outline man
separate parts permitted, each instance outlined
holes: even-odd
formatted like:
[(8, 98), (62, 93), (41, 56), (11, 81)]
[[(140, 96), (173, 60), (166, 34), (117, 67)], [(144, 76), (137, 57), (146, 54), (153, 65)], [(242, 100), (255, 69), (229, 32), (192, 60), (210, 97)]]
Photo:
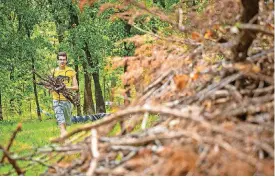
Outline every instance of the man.
[[(63, 136), (67, 133), (66, 128), (66, 123), (70, 123), (70, 119), (72, 118), (72, 105), (63, 95), (58, 93), (54, 91), (52, 91), (53, 101), (53, 107), (58, 124), (58, 125), (60, 129), (61, 136)], [(67, 66), (68, 61), (67, 54), (64, 52), (59, 52), (57, 56), (57, 60), (59, 66), (52, 71), (52, 74), (54, 78), (60, 78), (62, 79), (64, 84), (65, 84), (66, 89), (70, 89), (76, 91), (78, 90), (78, 86), (76, 77), (76, 73), (72, 68)]]

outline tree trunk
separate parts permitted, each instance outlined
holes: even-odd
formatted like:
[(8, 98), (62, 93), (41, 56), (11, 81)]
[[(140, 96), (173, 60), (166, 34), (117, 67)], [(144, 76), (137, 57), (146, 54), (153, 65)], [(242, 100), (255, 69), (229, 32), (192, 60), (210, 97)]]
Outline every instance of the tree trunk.
[[(33, 83), (34, 92), (36, 105), (37, 109), (36, 111), (37, 111), (38, 120), (42, 121), (40, 110), (40, 107), (38, 97), (37, 88), (35, 82), (36, 82), (36, 78), (34, 73), (33, 72), (32, 77), (34, 82)], [(34, 63), (34, 59), (32, 56), (32, 68), (34, 71), (35, 67)]]
[(0, 89), (0, 120), (1, 122), (3, 119), (2, 106), (2, 95), (1, 94), (2, 94)]
[(106, 99), (106, 78), (104, 74), (103, 79), (103, 97), (105, 101)]
[(105, 103), (102, 93), (102, 90), (100, 84), (99, 77), (99, 73), (98, 69), (96, 69), (96, 66), (98, 62), (96, 58), (93, 59), (93, 62), (92, 60), (90, 51), (89, 51), (87, 42), (85, 42), (85, 51), (87, 60), (90, 67), (96, 70), (96, 72), (95, 70), (92, 74), (94, 82), (95, 94), (96, 108), (96, 112), (99, 113), (104, 113), (106, 112)]
[(110, 90), (111, 90), (109, 94), (109, 98), (111, 102), (114, 102), (115, 93), (116, 81), (114, 77), (111, 77), (111, 83)]
[[(235, 45), (232, 47), (233, 59), (233, 60), (238, 62), (243, 61), (247, 58), (247, 56), (248, 50), (251, 45), (253, 41), (256, 37), (256, 32), (249, 30), (242, 30), (240, 34), (237, 37), (235, 41)], [(259, 0), (242, 0), (243, 10), (242, 14), (241, 15), (241, 23), (248, 23), (257, 13), (258, 15), (259, 7)], [(254, 22), (257, 23), (257, 22), (258, 21)]]
[[(40, 106), (39, 103), (37, 90), (36, 83), (36, 77), (34, 73), (34, 71), (32, 74), (33, 82), (34, 80), (33, 85), (35, 98), (36, 106), (37, 109), (36, 110), (38, 118), (38, 120), (42, 121), (40, 110)], [(35, 63), (33, 55), (31, 55), (32, 66), (31, 66), (33, 71), (35, 70)], [(28, 28), (26, 26), (27, 34), (28, 37), (30, 41), (31, 39), (30, 32)]]
[[(76, 76), (78, 85), (79, 87), (79, 75), (78, 70), (79, 72), (78, 64), (76, 64), (75, 66)], [(80, 104), (78, 105), (77, 106), (77, 115), (80, 116), (82, 115), (81, 108), (81, 104)], [(77, 92), (77, 95), (79, 98), (80, 101), (80, 94), (79, 90), (75, 91)]]
[(84, 75), (84, 80), (85, 84), (84, 85), (84, 98), (83, 111), (85, 115), (87, 115), (94, 114), (95, 112), (93, 99), (91, 85), (91, 79), (88, 72), (87, 71), (87, 65), (84, 61), (83, 63)]
[[(71, 29), (75, 26), (78, 26), (79, 24), (78, 16), (76, 11), (73, 7), (73, 2), (70, 2), (69, 10), (70, 18), (69, 22), (70, 26), (69, 24), (69, 29)], [(75, 64), (76, 78), (77, 78), (78, 86), (79, 84), (78, 64)], [(80, 116), (82, 115), (81, 110), (81, 105), (80, 103), (77, 107), (77, 115)], [(73, 36), (71, 43), (72, 41), (72, 47), (74, 48), (76, 46), (75, 43), (75, 36)], [(77, 94), (80, 100), (80, 93), (78, 89)], [(92, 104), (93, 106), (93, 103)]]
[[(126, 91), (124, 98), (124, 105), (127, 106), (130, 104), (130, 96), (131, 98), (130, 90), (130, 86), (129, 84), (125, 84), (124, 87), (124, 88)], [(125, 24), (125, 28), (124, 26), (126, 32), (127, 32), (128, 35), (130, 35), (131, 26), (129, 24)], [(127, 48), (126, 43), (124, 43), (124, 48), (127, 52), (126, 55), (129, 56), (130, 54), (130, 50), (132, 49)], [(124, 73), (126, 73), (128, 68), (128, 63), (126, 60), (124, 67)]]
[[(124, 88), (126, 91), (126, 92), (124, 96), (124, 106), (127, 107), (130, 103), (131, 94), (130, 93), (130, 85), (125, 83)], [(121, 130), (121, 135), (125, 135), (127, 132), (126, 128), (125, 121), (121, 120), (123, 121), (119, 121), (120, 126)], [(126, 22), (124, 28), (127, 33), (127, 35), (130, 35), (131, 25), (128, 24)], [(127, 46), (125, 42), (124, 44), (124, 50), (126, 50), (127, 51), (125, 55), (125, 56), (129, 56), (131, 51)], [(128, 68), (128, 61), (126, 61), (124, 67), (124, 73), (126, 73)]]
[(95, 91), (96, 108), (96, 112), (99, 113), (106, 113), (106, 111), (104, 99), (102, 93), (101, 87), (100, 85), (99, 76), (98, 72), (95, 72), (91, 75), (93, 76)]
[[(129, 84), (125, 84), (124, 87), (124, 88), (126, 91), (124, 98), (124, 105), (125, 107), (129, 105), (130, 103), (130, 96), (131, 98), (130, 89), (130, 85)], [(128, 62), (126, 60), (124, 67), (124, 73), (128, 72), (127, 71), (128, 66)]]

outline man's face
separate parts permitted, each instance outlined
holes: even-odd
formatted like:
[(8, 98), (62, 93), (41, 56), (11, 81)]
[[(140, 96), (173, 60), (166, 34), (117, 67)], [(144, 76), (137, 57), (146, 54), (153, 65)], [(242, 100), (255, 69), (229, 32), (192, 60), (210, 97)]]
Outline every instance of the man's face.
[(59, 56), (59, 58), (58, 62), (60, 67), (64, 67), (66, 65), (67, 61), (66, 56)]

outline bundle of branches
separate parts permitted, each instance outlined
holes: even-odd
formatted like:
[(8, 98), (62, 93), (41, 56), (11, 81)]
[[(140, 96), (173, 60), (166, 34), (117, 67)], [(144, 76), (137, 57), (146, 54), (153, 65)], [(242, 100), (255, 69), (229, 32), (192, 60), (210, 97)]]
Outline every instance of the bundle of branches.
[(56, 78), (55, 78), (52, 76), (45, 76), (43, 77), (35, 71), (32, 71), (42, 80), (39, 82), (35, 84), (41, 85), (48, 89), (52, 91), (54, 91), (59, 94), (61, 94), (69, 101), (76, 106), (80, 105), (79, 95), (76, 93), (66, 88), (65, 84), (62, 82), (64, 81), (63, 79), (58, 77)]
[[(54, 145), (38, 149), (26, 156), (31, 163), (36, 162), (48, 167), (43, 175), (274, 175), (274, 82), (273, 78), (274, 62), (273, 35), (263, 27), (270, 26), (273, 22), (273, 6), (268, 6), (274, 2), (241, 0), (242, 4), (235, 5), (237, 13), (241, 6), (244, 14), (250, 13), (250, 17), (242, 22), (248, 24), (238, 27), (234, 26), (227, 31), (218, 34), (217, 40), (210, 30), (205, 33), (191, 32), (190, 38), (182, 40), (179, 36), (168, 37), (145, 31), (147, 34), (128, 39), (136, 44), (136, 51), (134, 56), (119, 59), (121, 66), (127, 65), (127, 71), (124, 75), (124, 84), (133, 85), (138, 97), (127, 107), (97, 122), (80, 127), (70, 132), (65, 137), (55, 139), (52, 143), (65, 142), (61, 145)], [(160, 15), (162, 20), (170, 22), (168, 16), (154, 9), (150, 9), (134, 0), (126, 0), (126, 5), (132, 5), (156, 16)], [(122, 135), (109, 136), (109, 133), (118, 121), (124, 121), (126, 133)], [(214, 1), (218, 7), (221, 2), (224, 7), (241, 2), (227, 0), (223, 1)], [(186, 29), (182, 25), (182, 18), (179, 18), (179, 26), (176, 22), (172, 25), (182, 31)], [(250, 12), (255, 8), (246, 8), (246, 2), (256, 5), (257, 15)], [(231, 14), (219, 14), (219, 17), (227, 17)], [(11, 157), (14, 160), (22, 160), (23, 157)], [(259, 24), (254, 24), (256, 18)], [(124, 6), (118, 4), (119, 9)], [(133, 19), (128, 16), (128, 20)], [(138, 132), (135, 127), (139, 127)]]

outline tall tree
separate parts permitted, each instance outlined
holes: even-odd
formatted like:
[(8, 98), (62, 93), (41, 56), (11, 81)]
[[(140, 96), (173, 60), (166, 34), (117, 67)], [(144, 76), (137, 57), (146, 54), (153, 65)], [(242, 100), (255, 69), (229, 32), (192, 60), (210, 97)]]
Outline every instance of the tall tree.
[(3, 114), (2, 109), (2, 98), (1, 94), (2, 96), (1, 91), (0, 89), (0, 121), (4, 120), (3, 119), (3, 115), (2, 112)]
[(84, 72), (84, 99), (83, 110), (84, 114), (89, 114), (87, 115), (94, 114), (95, 112), (95, 111), (93, 99), (91, 84), (92, 82), (91, 83), (91, 78), (87, 70), (87, 64), (84, 60), (82, 65)]
[(99, 70), (97, 69), (98, 61), (96, 58), (90, 58), (92, 57), (90, 52), (89, 49), (87, 41), (85, 44), (85, 48), (86, 58), (89, 65), (94, 71), (92, 72), (93, 82), (94, 80), (95, 95), (96, 107), (96, 111), (97, 113), (102, 112), (106, 112), (104, 99), (103, 96), (101, 87), (99, 79)]
[[(130, 104), (130, 96), (131, 98), (130, 90), (130, 86), (127, 82), (124, 86), (124, 88), (126, 91), (124, 101), (124, 105), (127, 106)], [(125, 31), (127, 36), (130, 36), (131, 26), (132, 25), (130, 25), (126, 23), (125, 22), (125, 27), (124, 25)], [(124, 41), (124, 46), (125, 54), (123, 55), (128, 56), (129, 56), (131, 51), (132, 50), (127, 47), (127, 43), (125, 42)], [(123, 69), (125, 74), (127, 72), (128, 66), (128, 62), (126, 61), (124, 65), (124, 68)]]
[[(79, 21), (77, 12), (75, 4), (72, 2), (70, 2), (69, 9), (69, 19), (70, 17), (69, 24), (69, 29), (71, 29), (72, 36), (71, 43), (73, 49), (75, 49), (77, 48), (75, 41), (76, 41), (76, 36), (74, 28), (78, 26), (79, 25)], [(77, 60), (81, 57), (77, 55), (77, 52), (75, 52), (74, 59), (74, 64), (76, 73), (76, 77), (79, 85), (80, 78), (79, 75), (79, 60)], [(82, 115), (81, 110), (81, 104), (77, 105), (77, 115)], [(77, 90), (77, 94), (80, 100), (80, 92), (81, 91)], [(74, 51), (76, 50), (72, 50)], [(85, 96), (84, 97), (85, 99)], [(85, 104), (85, 101), (84, 102)]]

